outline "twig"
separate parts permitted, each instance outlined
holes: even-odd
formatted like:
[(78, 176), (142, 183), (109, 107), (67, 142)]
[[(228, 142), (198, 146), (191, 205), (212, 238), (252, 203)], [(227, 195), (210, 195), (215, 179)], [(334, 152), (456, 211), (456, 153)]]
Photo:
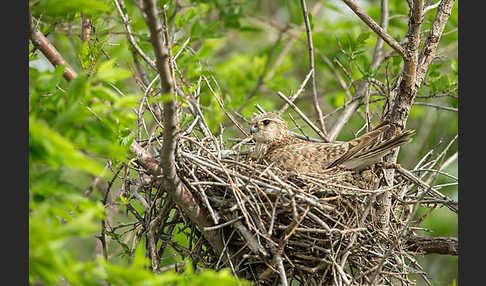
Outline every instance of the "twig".
[(319, 103), (317, 95), (317, 91), (315, 75), (314, 52), (311, 29), (310, 24), (309, 17), (306, 5), (305, 0), (300, 1), (301, 4), (304, 20), (306, 30), (308, 49), (310, 70), (313, 71), (311, 76), (312, 78), (312, 82), (313, 102), (323, 134), (327, 133), (324, 121), (323, 116)]
[(129, 42), (135, 50), (144, 60), (147, 64), (155, 70), (157, 70), (157, 68), (154, 61), (147, 56), (140, 47), (137, 43), (133, 35), (131, 28), (130, 24), (129, 26), (130, 21), (128, 17), (128, 16), (123, 13), (122, 5), (125, 6), (120, 2), (124, 0), (113, 0), (113, 1), (122, 21), (123, 24), (127, 32), (127, 37)]
[(366, 12), (359, 7), (354, 1), (350, 0), (343, 0), (344, 3), (359, 17), (379, 36), (395, 50), (398, 54), (404, 58), (406, 57), (406, 53), (404, 48), (395, 40), (381, 27), (370, 17), (366, 13)]
[[(339, 117), (336, 121), (328, 134), (328, 138), (331, 142), (335, 140), (342, 129), (351, 117), (361, 104), (362, 100), (367, 92), (369, 83), (366, 81), (362, 81), (358, 86), (355, 93), (353, 100), (344, 106), (344, 109), (341, 113)], [(380, 59), (382, 59), (383, 49), (384, 43), (382, 37), (378, 37), (375, 46), (372, 60), (371, 64), (371, 68), (376, 68), (381, 64)], [(389, 5), (388, 0), (381, 0), (381, 13), (380, 24), (382, 29), (386, 32), (388, 28), (389, 16)]]
[[(296, 93), (292, 95), (289, 99), (292, 102), (294, 102), (297, 97), (301, 94), (304, 89), (305, 86), (312, 75), (313, 75), (314, 71), (315, 70), (311, 69), (300, 86)], [(282, 107), (277, 113), (278, 115), (282, 115), (286, 110), (289, 106), (288, 102), (287, 104), (286, 102)]]
[(438, 105), (426, 102), (418, 102), (416, 101), (412, 104), (417, 105), (419, 105), (431, 107), (438, 109), (445, 110), (449, 111), (458, 112), (458, 108), (451, 107)]
[(278, 90), (277, 95), (281, 98), (294, 109), (303, 120), (322, 138), (325, 142), (329, 142), (326, 135), (314, 125), (300, 109), (292, 102), (282, 93), (279, 91)]
[[(173, 196), (174, 201), (188, 214), (189, 218), (202, 229), (207, 226), (211, 226), (208, 214), (201, 208), (199, 203), (189, 190), (182, 186)], [(131, 152), (135, 154), (140, 162), (144, 167), (154, 178), (160, 182), (162, 171), (157, 161), (134, 140), (130, 146)], [(223, 243), (220, 234), (214, 231), (202, 231), (203, 234), (206, 239), (217, 252), (220, 254), (223, 248)]]

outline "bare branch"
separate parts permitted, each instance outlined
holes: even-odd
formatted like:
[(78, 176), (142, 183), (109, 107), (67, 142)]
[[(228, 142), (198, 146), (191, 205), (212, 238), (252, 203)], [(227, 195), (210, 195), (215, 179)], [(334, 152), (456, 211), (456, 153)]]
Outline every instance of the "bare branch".
[[(354, 113), (361, 104), (363, 98), (364, 98), (369, 86), (369, 81), (364, 81), (359, 84), (355, 94), (354, 98), (358, 98), (358, 100), (354, 100), (345, 106), (339, 117), (334, 124), (328, 135), (329, 139), (331, 142), (335, 140), (342, 129), (349, 120)], [(381, 57), (382, 52), (383, 54), (383, 47), (384, 45), (383, 40), (380, 36), (376, 42), (373, 56), (371, 66), (372, 68), (376, 68), (380, 65)], [(389, 9), (388, 0), (381, 0), (381, 14), (380, 23), (382, 30), (386, 32), (388, 28), (389, 16)]]
[(398, 52), (398, 54), (404, 58), (406, 57), (405, 49), (394, 39), (381, 27), (370, 17), (366, 13), (366, 12), (359, 7), (354, 1), (350, 0), (343, 0), (348, 7), (359, 17), (377, 34), (396, 51)]
[(208, 214), (201, 208), (199, 203), (189, 190), (183, 186), (176, 172), (175, 163), (176, 134), (177, 130), (176, 105), (175, 100), (172, 98), (174, 89), (169, 64), (169, 51), (167, 47), (163, 45), (163, 40), (160, 32), (162, 28), (158, 18), (158, 13), (156, 4), (154, 0), (144, 0), (144, 10), (147, 16), (146, 20), (151, 36), (151, 40), (156, 58), (156, 66), (159, 73), (162, 87), (162, 93), (167, 94), (171, 96), (170, 100), (165, 101), (163, 105), (164, 110), (163, 115), (164, 120), (163, 143), (160, 155), (160, 161), (154, 166), (155, 160), (151, 157), (134, 141), (131, 146), (132, 151), (137, 154), (143, 155), (147, 160), (148, 166), (154, 171), (154, 175), (158, 177), (162, 175), (162, 182), (168, 193), (174, 201), (189, 217), (193, 221), (197, 224), (205, 237), (212, 246), (217, 252), (221, 252), (223, 248), (223, 243), (221, 238), (216, 231), (204, 231), (204, 228), (211, 225)]
[(151, 59), (145, 54), (137, 43), (134, 37), (133, 38), (133, 33), (131, 29), (131, 26), (129, 25), (130, 21), (127, 15), (125, 15), (122, 9), (122, 1), (124, 0), (113, 0), (114, 3), (121, 18), (126, 31), (127, 31), (127, 37), (129, 42), (135, 50), (144, 60), (150, 66), (155, 70), (157, 70), (157, 66), (156, 68), (154, 61)]
[(69, 81), (73, 80), (78, 75), (70, 65), (68, 64), (57, 50), (48, 40), (37, 28), (33, 22), (33, 18), (29, 8), (30, 34), (30, 39), (34, 46), (38, 49), (45, 55), (49, 62), (56, 66), (63, 65), (65, 66), (64, 74), (63, 75), (66, 80)]
[(317, 128), (318, 127), (314, 125), (301, 110), (282, 93), (280, 91), (276, 93), (280, 96), (278, 97), (282, 98), (287, 104), (289, 104), (291, 108), (293, 108), (304, 121), (318, 134), (321, 138), (327, 142), (329, 142), (329, 141), (326, 136), (326, 135), (323, 134), (322, 131)]
[(407, 56), (404, 59), (403, 79), (402, 84), (404, 85), (400, 88), (410, 90), (412, 91), (409, 93), (415, 93), (415, 89), (419, 87), (416, 84), (416, 75), (418, 56), (418, 50), (420, 43), (420, 30), (423, 19), (423, 0), (413, 0), (413, 6), (410, 12), (408, 36), (408, 41), (406, 49)]
[(409, 238), (406, 243), (409, 247), (409, 250), (420, 252), (424, 252), (426, 254), (436, 254), (455, 255), (459, 255), (458, 239), (454, 237), (432, 237), (415, 235)]
[[(310, 77), (314, 72), (314, 70), (310, 70), (306, 77), (299, 88), (295, 94), (293, 94), (289, 100), (293, 102), (303, 91), (305, 86), (307, 83)], [(288, 102), (287, 104), (286, 102), (278, 112), (277, 114), (280, 115), (282, 115), (286, 110), (289, 106)]]
[(421, 52), (418, 61), (417, 74), (417, 78), (418, 84), (422, 82), (424, 78), (430, 64), (432, 60), (435, 56), (438, 45), (446, 23), (451, 13), (455, 0), (445, 0), (440, 2), (437, 13), (431, 28), (428, 36), (425, 42)]
[(327, 134), (325, 124), (323, 119), (323, 115), (320, 107), (317, 95), (317, 90), (315, 77), (316, 71), (315, 72), (314, 55), (314, 50), (313, 46), (312, 35), (309, 18), (308, 11), (306, 5), (305, 0), (300, 0), (301, 4), (304, 20), (306, 30), (309, 58), (310, 70), (314, 71), (311, 76), (312, 78), (313, 103), (321, 128), (324, 134)]

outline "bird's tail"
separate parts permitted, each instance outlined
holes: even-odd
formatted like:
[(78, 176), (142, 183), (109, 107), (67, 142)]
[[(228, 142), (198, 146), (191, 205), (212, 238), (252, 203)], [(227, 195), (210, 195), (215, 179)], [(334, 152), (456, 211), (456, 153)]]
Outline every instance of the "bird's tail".
[(380, 136), (392, 126), (387, 123), (385, 124), (381, 124), (372, 131), (357, 138), (351, 142), (352, 146), (347, 153), (329, 165), (329, 168), (342, 164), (345, 167), (351, 169), (359, 169), (370, 165), (379, 162), (381, 158), (391, 150), (395, 148), (411, 141), (411, 136), (416, 132), (413, 130), (407, 130), (384, 141), (379, 141)]

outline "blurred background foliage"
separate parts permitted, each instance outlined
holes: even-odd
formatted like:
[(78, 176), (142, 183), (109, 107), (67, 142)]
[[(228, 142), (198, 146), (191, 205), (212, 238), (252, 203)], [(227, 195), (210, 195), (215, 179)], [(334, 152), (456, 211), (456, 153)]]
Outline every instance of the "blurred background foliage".
[[(102, 281), (118, 285), (160, 285), (168, 281), (178, 285), (207, 285), (217, 280), (219, 285), (233, 285), (237, 282), (228, 271), (194, 271), (188, 262), (181, 275), (172, 270), (156, 276), (147, 267), (144, 239), (140, 241), (134, 253), (125, 250), (107, 260), (100, 254), (98, 237), (101, 223), (109, 211), (100, 203), (107, 188), (120, 190), (119, 181), (109, 182), (115, 169), (132, 157), (127, 147), (133, 139), (137, 117), (135, 113), (143, 94), (140, 84), (144, 76), (151, 82), (157, 74), (133, 50), (128, 41), (124, 27), (112, 0), (30, 0), (30, 7), (35, 23), (79, 75), (69, 83), (62, 77), (64, 66), (54, 67), (29, 43), (29, 277), (30, 284), (49, 285), (100, 285)], [(173, 55), (177, 55), (177, 71), (184, 80), (183, 92), (192, 92), (202, 78), (208, 79), (206, 84), (201, 84), (200, 101), (212, 133), (218, 134), (224, 126), (224, 140), (243, 136), (225, 116), (214, 94), (223, 100), (225, 110), (238, 112), (248, 119), (256, 110), (254, 105), (258, 103), (264, 110), (273, 111), (284, 104), (276, 94), (279, 90), (287, 95), (297, 90), (309, 71), (308, 51), (300, 1), (274, 0), (253, 1), (213, 0), (198, 1), (180, 0), (176, 1), (158, 1), (159, 9), (167, 8)], [(355, 91), (356, 83), (372, 78), (391, 85), (400, 73), (403, 63), (399, 57), (392, 56), (376, 69), (370, 67), (377, 36), (339, 0), (308, 1), (315, 54), (315, 70), (319, 101), (329, 128), (334, 123), (341, 107)], [(416, 100), (430, 105), (416, 104), (412, 109), (406, 126), (417, 131), (413, 142), (401, 148), (398, 162), (410, 169), (430, 150), (437, 156), (456, 135), (458, 128), (457, 112), (458, 100), (457, 83), (458, 65), (457, 61), (458, 17), (456, 2), (440, 43), (437, 59), (432, 63)], [(434, 285), (451, 285), (457, 277), (457, 257), (430, 255), (419, 259)], [(429, 230), (421, 233), (436, 236), (457, 236), (457, 216), (440, 207), (427, 217), (422, 226)], [(125, 7), (136, 42), (150, 58), (154, 58), (148, 30), (137, 6), (138, 1), (125, 0)], [(389, 0), (389, 34), (398, 40), (403, 39), (408, 28), (408, 6), (404, 0)], [(344, 141), (355, 137), (366, 122), (361, 114), (354, 114), (337, 139)], [(380, 121), (384, 100), (373, 85), (371, 96), (370, 114), (373, 125)], [(316, 118), (312, 103), (312, 91), (308, 83), (304, 92), (295, 102), (310, 118)], [(114, 218), (118, 222), (128, 221), (123, 202), (114, 190), (108, 198), (118, 207)], [(378, 23), (380, 16), (380, 0), (357, 2)], [(90, 18), (91, 36), (85, 42), (80, 38), (82, 17)], [(99, 175), (105, 187), (88, 196), (82, 195)], [(435, 15), (434, 9), (425, 14), (422, 37), (426, 36)], [(167, 248), (161, 263), (167, 265), (182, 261)], [(290, 114), (309, 136), (318, 137), (290, 110), (285, 114)], [(457, 184), (440, 189), (447, 195), (457, 200)], [(443, 171), (454, 176), (458, 175), (457, 160)], [(447, 152), (447, 157), (457, 152), (457, 139)], [(445, 176), (438, 176), (436, 184), (446, 184), (451, 181)], [(141, 63), (146, 74), (139, 74), (134, 58)], [(179, 233), (181, 243), (188, 238)], [(440, 109), (429, 104), (453, 108)], [(361, 106), (359, 112), (364, 115), (365, 106)], [(427, 211), (420, 209), (418, 217)], [(417, 278), (418, 285), (425, 283)]]

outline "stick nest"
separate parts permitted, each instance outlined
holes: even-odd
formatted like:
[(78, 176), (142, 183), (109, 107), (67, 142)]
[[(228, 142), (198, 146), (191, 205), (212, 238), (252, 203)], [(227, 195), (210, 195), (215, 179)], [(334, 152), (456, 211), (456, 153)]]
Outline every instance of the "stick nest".
[[(307, 285), (368, 285), (372, 280), (386, 285), (393, 285), (400, 281), (404, 285), (414, 285), (409, 279), (409, 273), (423, 273), (413, 257), (416, 253), (407, 251), (407, 247), (401, 239), (400, 231), (405, 223), (408, 209), (394, 199), (389, 223), (386, 230), (380, 221), (378, 198), (388, 190), (396, 194), (405, 187), (399, 175), (395, 175), (395, 186), (392, 190), (384, 185), (383, 170), (377, 167), (359, 172), (355, 172), (334, 168), (317, 175), (288, 173), (269, 166), (255, 163), (241, 150), (251, 150), (251, 143), (241, 142), (228, 149), (224, 143), (214, 137), (201, 138), (181, 136), (178, 142), (176, 161), (177, 172), (183, 183), (197, 198), (212, 219), (214, 226), (206, 229), (219, 231), (223, 238), (225, 247), (222, 255), (215, 254), (208, 243), (200, 260), (213, 269), (228, 267), (240, 277), (265, 285), (276, 285), (287, 279)], [(194, 226), (190, 226), (193, 235), (202, 238), (201, 231)]]

